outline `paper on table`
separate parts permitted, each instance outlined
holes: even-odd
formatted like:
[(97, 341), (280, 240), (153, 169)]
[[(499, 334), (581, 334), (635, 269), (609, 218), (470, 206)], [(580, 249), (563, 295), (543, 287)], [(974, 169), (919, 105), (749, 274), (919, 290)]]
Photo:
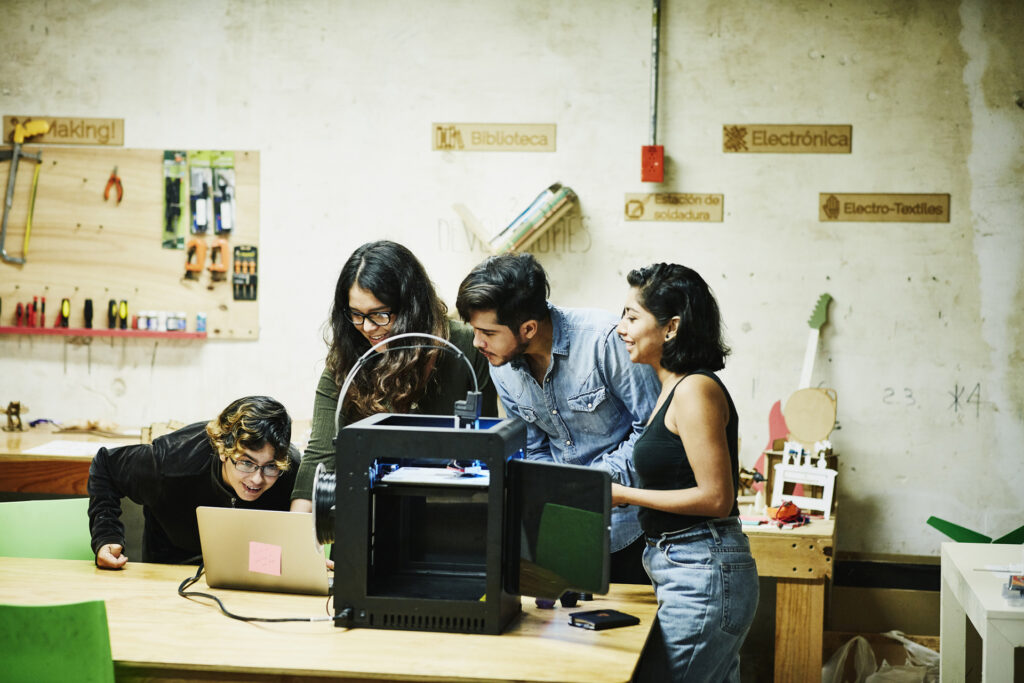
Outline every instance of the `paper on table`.
[(24, 454), (39, 455), (70, 456), (76, 456), (93, 455), (102, 447), (107, 444), (100, 442), (77, 441), (71, 440), (55, 440), (23, 451)]

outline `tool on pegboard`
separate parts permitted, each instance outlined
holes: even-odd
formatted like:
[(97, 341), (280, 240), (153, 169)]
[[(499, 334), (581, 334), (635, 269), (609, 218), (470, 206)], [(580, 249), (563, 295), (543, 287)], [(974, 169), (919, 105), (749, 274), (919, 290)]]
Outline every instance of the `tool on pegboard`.
[[(21, 148), (26, 138), (44, 134), (49, 131), (50, 123), (44, 120), (30, 120), (16, 125), (12, 135), (12, 147), (8, 150), (0, 150), (0, 161), (10, 160), (7, 190), (5, 198), (2, 219), (0, 219), (0, 259), (8, 263), (17, 264), (25, 264), (31, 228), (31, 224), (34, 208), (36, 190), (41, 162), (41, 152), (34, 154), (26, 154)], [(21, 159), (36, 161), (36, 165), (33, 176), (30, 203), (23, 244), (22, 257), (15, 257), (7, 253), (5, 244), (9, 214), (13, 201), (18, 166)]]
[(110, 193), (112, 189), (115, 191), (116, 205), (121, 203), (124, 194), (122, 181), (118, 174), (118, 167), (115, 165), (106, 184), (103, 195), (104, 201), (107, 201), (110, 197)]
[(216, 238), (211, 246), (209, 270), (211, 274), (211, 280), (214, 282), (223, 281), (227, 279), (228, 265), (227, 261), (228, 253), (228, 242), (223, 238)]
[(162, 247), (166, 249), (181, 249), (185, 246), (184, 233), (185, 232), (182, 207), (182, 186), (187, 174), (187, 153), (183, 151), (166, 150), (164, 154), (163, 164), (165, 185), (164, 192), (164, 225), (162, 237)]
[(68, 326), (70, 314), (70, 300), (67, 298), (63, 298), (53, 327), (62, 328), (67, 328)]
[(196, 234), (204, 234), (210, 231), (210, 224), (213, 217), (212, 176), (212, 170), (210, 166), (210, 152), (194, 151), (189, 153), (190, 202), (191, 218), (191, 233)]
[(213, 212), (214, 232), (218, 234), (231, 232), (235, 225), (235, 183), (234, 152), (221, 151), (212, 154), (211, 164), (213, 172), (212, 176)]
[(193, 236), (187, 241), (186, 250), (185, 277), (189, 279), (198, 280), (202, 273), (205, 264), (207, 244), (204, 238)]
[(233, 252), (234, 271), (232, 276), (233, 292), (233, 300), (253, 300), (257, 299), (258, 281), (257, 273), (258, 269), (257, 263), (258, 247), (249, 245), (239, 245), (234, 247)]

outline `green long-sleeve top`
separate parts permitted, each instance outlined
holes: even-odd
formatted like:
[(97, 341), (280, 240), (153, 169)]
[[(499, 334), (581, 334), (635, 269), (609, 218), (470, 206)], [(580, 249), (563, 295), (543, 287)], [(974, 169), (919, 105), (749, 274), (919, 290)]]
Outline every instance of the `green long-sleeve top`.
[[(325, 370), (318, 383), (315, 395), (310, 440), (303, 456), (292, 492), (292, 499), (311, 499), (316, 464), (323, 462), (328, 470), (335, 471), (335, 452), (333, 444), (335, 433), (335, 414), (340, 388), (329, 371)], [(441, 353), (424, 395), (411, 412), (419, 414), (452, 415), (455, 401), (466, 399), (466, 392), (474, 388), (465, 360), (453, 353)], [(489, 375), (489, 363), (473, 346), (473, 329), (458, 321), (449, 321), (449, 340), (465, 354), (473, 365), (483, 400), (482, 416), (497, 416), (496, 392)], [(338, 428), (344, 427), (346, 422), (343, 414)]]

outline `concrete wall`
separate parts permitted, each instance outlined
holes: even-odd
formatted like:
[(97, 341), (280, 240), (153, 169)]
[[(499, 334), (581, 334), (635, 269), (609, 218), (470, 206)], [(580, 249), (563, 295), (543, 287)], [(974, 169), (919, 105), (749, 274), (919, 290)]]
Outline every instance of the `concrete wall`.
[[(308, 419), (325, 352), (323, 328), (339, 266), (357, 244), (383, 236), (402, 241), (422, 258), (449, 304), (463, 275), (485, 255), (451, 208), (461, 201), (489, 226), (505, 225), (544, 187), (558, 179), (579, 193), (583, 217), (562, 225), (533, 248), (551, 276), (556, 303), (620, 309), (628, 269), (660, 259), (686, 263), (706, 276), (720, 299), (734, 352), (724, 376), (740, 409), (743, 463), (752, 464), (768, 438), (768, 408), (797, 388), (812, 306), (823, 291), (835, 297), (812, 382), (839, 393), (839, 428), (831, 437), (840, 454), (840, 548), (851, 551), (935, 555), (944, 537), (923, 523), (931, 513), (997, 536), (1021, 523), (1020, 464), (1024, 434), (1022, 185), (1024, 112), (1015, 101), (1024, 89), (1024, 6), (1012, 0), (864, 0), (741, 2), (663, 0), (659, 139), (669, 159), (662, 187), (641, 183), (639, 160), (649, 129), (650, 4), (640, 0), (365, 2), (202, 1), (119, 3), (5, 0), (0, 28), (0, 112), (125, 118), (128, 148), (251, 149), (261, 152), (261, 330), (259, 342), (96, 341), (88, 347), (40, 337), (0, 337), (0, 401), (21, 400), (31, 408), (28, 418), (105, 418), (129, 425), (208, 418), (237, 395), (268, 392)], [(853, 124), (853, 153), (848, 155), (723, 155), (721, 126), (728, 123)], [(950, 223), (821, 223), (817, 215), (817, 192), (950, 193)], [(467, 153), (430, 151), (432, 121), (556, 123), (556, 153)], [(623, 221), (623, 193), (659, 190), (725, 194), (723, 223), (637, 223)]]

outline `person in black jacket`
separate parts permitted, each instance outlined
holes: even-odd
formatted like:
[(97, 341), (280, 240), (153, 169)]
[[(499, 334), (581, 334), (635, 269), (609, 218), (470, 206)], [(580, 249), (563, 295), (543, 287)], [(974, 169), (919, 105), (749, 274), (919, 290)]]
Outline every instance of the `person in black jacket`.
[(176, 564), (198, 563), (201, 553), (195, 509), (200, 506), (231, 507), (288, 510), (299, 458), (298, 450), (290, 444), (291, 419), (283, 405), (266, 396), (251, 396), (234, 400), (214, 421), (193, 424), (144, 444), (99, 450), (91, 464), (88, 484), (90, 531), (98, 568), (122, 569), (127, 561), (124, 527), (120, 520), (121, 498), (127, 497), (143, 506), (144, 524), (141, 561)]

